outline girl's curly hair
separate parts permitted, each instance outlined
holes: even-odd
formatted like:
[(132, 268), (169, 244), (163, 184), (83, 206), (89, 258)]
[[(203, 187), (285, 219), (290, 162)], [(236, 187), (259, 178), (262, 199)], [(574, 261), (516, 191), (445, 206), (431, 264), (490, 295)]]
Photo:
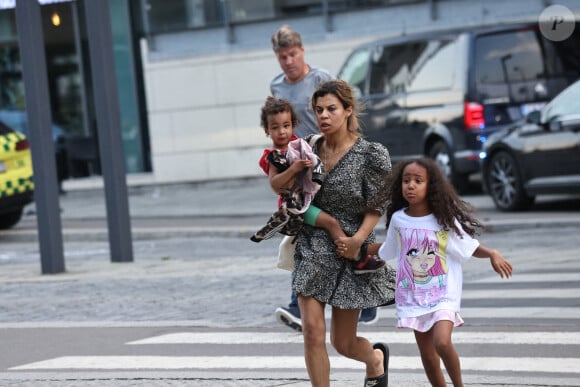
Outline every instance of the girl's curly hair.
[(477, 229), (481, 229), (483, 225), (471, 215), (475, 209), (468, 203), (460, 198), (451, 184), (436, 163), (431, 158), (420, 158), (400, 161), (394, 166), (392, 174), (389, 176), (387, 214), (387, 229), (393, 215), (396, 211), (409, 206), (409, 203), (404, 199), (402, 191), (402, 182), (403, 172), (406, 166), (415, 163), (426, 169), (428, 178), (426, 199), (430, 210), (432, 212), (439, 223), (446, 230), (454, 230), (458, 235), (462, 234), (456, 225), (455, 218), (467, 234), (473, 237), (479, 233)]
[(272, 96), (268, 96), (261, 110), (260, 117), (260, 123), (267, 136), (268, 134), (268, 121), (267, 117), (271, 115), (275, 115), (281, 113), (286, 112), (290, 113), (292, 125), (294, 128), (298, 125), (299, 121), (297, 114), (294, 109), (293, 105), (288, 101), (284, 99), (279, 99)]

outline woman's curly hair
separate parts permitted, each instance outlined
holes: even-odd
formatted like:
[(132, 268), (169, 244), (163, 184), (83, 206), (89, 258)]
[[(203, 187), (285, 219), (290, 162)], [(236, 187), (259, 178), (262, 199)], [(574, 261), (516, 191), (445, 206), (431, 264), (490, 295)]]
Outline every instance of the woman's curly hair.
[(415, 163), (426, 169), (428, 178), (426, 199), (430, 210), (432, 212), (439, 223), (446, 230), (454, 230), (458, 235), (462, 235), (455, 222), (455, 218), (467, 234), (473, 237), (478, 234), (478, 230), (484, 226), (470, 214), (474, 213), (474, 208), (468, 203), (460, 198), (451, 184), (436, 163), (431, 158), (419, 158), (400, 161), (394, 166), (393, 171), (389, 178), (388, 191), (387, 218), (387, 229), (393, 215), (396, 211), (409, 206), (409, 203), (404, 199), (402, 191), (402, 184), (403, 172), (406, 166)]

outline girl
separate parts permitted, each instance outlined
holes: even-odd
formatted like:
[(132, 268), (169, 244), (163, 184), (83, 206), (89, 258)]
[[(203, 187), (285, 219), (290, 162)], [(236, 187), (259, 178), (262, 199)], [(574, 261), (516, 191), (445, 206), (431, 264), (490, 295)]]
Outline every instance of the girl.
[[(500, 253), (481, 244), (474, 238), (477, 228), (483, 226), (471, 216), (472, 207), (460, 198), (434, 161), (426, 158), (398, 162), (394, 169), (388, 191), (389, 202), (387, 210), (387, 240), (380, 246), (379, 254), (382, 259), (398, 259), (395, 298), (398, 317), (398, 328), (413, 328), (426, 374), (432, 386), (445, 386), (446, 382), (440, 366), (442, 360), (454, 386), (463, 386), (459, 357), (451, 341), (453, 327), (464, 325), (459, 313), (462, 287), (462, 273), (461, 262), (472, 256), (490, 259), (493, 269), (503, 278), (509, 278), (512, 273), (512, 266)], [(379, 245), (374, 245), (370, 252), (376, 249)]]

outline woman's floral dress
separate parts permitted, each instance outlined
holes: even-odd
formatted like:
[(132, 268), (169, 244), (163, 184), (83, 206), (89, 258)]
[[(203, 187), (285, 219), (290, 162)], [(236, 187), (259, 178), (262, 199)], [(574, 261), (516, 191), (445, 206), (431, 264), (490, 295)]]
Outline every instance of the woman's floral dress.
[[(366, 274), (353, 274), (352, 261), (337, 257), (335, 245), (330, 236), (324, 229), (310, 226), (305, 224), (297, 237), (295, 257), (295, 270), (293, 276), (293, 290), (298, 294), (313, 297), (322, 302), (341, 309), (362, 309), (390, 304), (394, 302), (394, 270), (387, 266), (375, 272)], [(382, 145), (359, 138), (351, 148), (328, 173), (312, 203), (337, 219), (347, 235), (353, 235), (362, 223), (366, 210), (370, 209), (378, 211), (382, 216), (385, 211), (387, 178), (391, 170), (391, 164), (388, 150)], [(367, 243), (375, 243), (375, 234), (371, 233), (367, 239)], [(318, 145), (312, 148), (316, 152), (323, 139), (319, 139)]]

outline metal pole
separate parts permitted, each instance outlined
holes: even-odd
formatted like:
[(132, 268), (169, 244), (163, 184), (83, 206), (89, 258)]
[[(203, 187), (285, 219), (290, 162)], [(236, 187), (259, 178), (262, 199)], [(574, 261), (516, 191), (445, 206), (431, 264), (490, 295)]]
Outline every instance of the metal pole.
[(155, 51), (155, 43), (151, 35), (151, 30), (149, 18), (149, 10), (150, 6), (147, 0), (140, 0), (141, 18), (143, 29), (144, 36), (147, 42), (148, 50)]
[(333, 30), (332, 19), (330, 13), (329, 1), (327, 0), (322, 0), (322, 11), (325, 27), (326, 32), (332, 32)]
[(126, 181), (126, 172), (121, 131), (119, 104), (113, 52), (113, 46), (109, 6), (109, 1), (102, 1), (89, 0), (84, 2), (88, 35), (91, 69), (92, 73), (100, 155), (105, 187), (105, 191), (110, 249), (112, 262), (133, 262), (133, 257), (131, 229)]
[(231, 44), (235, 43), (235, 39), (232, 22), (231, 15), (231, 5), (229, 1), (230, 0), (221, 0), (221, 4), (223, 8), (224, 22), (225, 31), (228, 43), (232, 43)]
[(16, 18), (25, 90), (25, 97), (29, 128), (29, 138), (31, 145), (35, 187), (35, 200), (42, 272), (44, 274), (53, 274), (65, 271), (60, 210), (54, 146), (52, 135), (52, 123), (45, 51), (40, 9), (38, 0), (18, 0), (16, 4)]

